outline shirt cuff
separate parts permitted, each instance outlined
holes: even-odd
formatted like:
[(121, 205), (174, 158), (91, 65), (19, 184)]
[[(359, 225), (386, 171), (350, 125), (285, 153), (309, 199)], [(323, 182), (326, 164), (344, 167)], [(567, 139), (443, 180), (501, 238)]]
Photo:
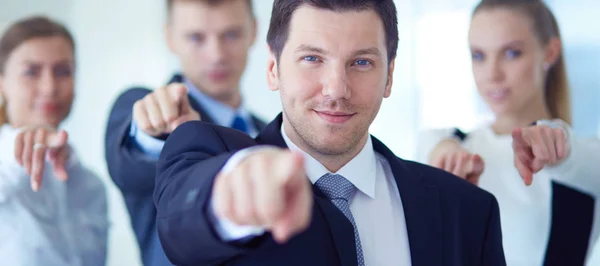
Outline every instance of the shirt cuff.
[(130, 133), (129, 135), (131, 138), (133, 146), (145, 154), (158, 160), (161, 151), (165, 143), (165, 141), (155, 138), (147, 134), (138, 128), (134, 120), (131, 122)]
[[(214, 207), (211, 200), (209, 204), (209, 216), (216, 231), (223, 241), (251, 240), (254, 237), (262, 235), (265, 233), (265, 228), (256, 226), (238, 225), (231, 221), (225, 218), (217, 217), (214, 211)], [(222, 169), (220, 173), (226, 173), (230, 172), (246, 158), (254, 152), (261, 149), (268, 148), (261, 146), (255, 146), (250, 148), (244, 149), (237, 152), (230, 158)]]

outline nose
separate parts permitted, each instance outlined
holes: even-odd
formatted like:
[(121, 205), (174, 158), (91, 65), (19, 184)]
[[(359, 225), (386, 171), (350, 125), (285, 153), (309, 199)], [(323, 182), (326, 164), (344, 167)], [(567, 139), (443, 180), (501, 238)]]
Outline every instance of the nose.
[(501, 60), (493, 59), (488, 61), (485, 67), (485, 71), (486, 79), (487, 80), (491, 82), (497, 82), (501, 81), (504, 77), (504, 72), (502, 68), (502, 64)]
[(322, 94), (332, 100), (349, 99), (351, 95), (351, 91), (349, 87), (347, 75), (345, 66), (342, 64), (338, 65), (332, 65), (328, 73), (324, 78)]
[(210, 64), (215, 64), (223, 62), (225, 58), (226, 53), (226, 49), (225, 45), (221, 39), (216, 37), (212, 37), (208, 42), (206, 51), (208, 60)]
[(55, 95), (56, 95), (57, 91), (58, 91), (57, 80), (51, 68), (47, 68), (42, 71), (38, 85), (40, 95), (47, 96), (51, 97)]

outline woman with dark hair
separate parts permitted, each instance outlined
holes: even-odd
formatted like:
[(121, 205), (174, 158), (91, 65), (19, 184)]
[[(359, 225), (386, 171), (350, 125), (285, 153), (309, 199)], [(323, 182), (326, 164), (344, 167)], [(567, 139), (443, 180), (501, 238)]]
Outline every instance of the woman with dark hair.
[(105, 187), (97, 177), (80, 163), (67, 141), (67, 133), (58, 129), (70, 112), (74, 97), (75, 49), (74, 40), (66, 28), (58, 23), (43, 17), (31, 17), (17, 22), (8, 28), (0, 39), (0, 148), (0, 249), (0, 264), (29, 266), (44, 265), (105, 265), (108, 223)]
[(473, 12), (469, 33), (469, 41), (472, 57), (472, 68), (478, 92), (496, 117), (492, 123), (467, 134), (455, 129), (429, 131), (422, 135), (417, 153), (418, 160), (452, 173), (492, 193), (499, 201), (504, 249), (508, 265), (583, 265), (591, 246), (597, 238), (598, 229), (596, 216), (598, 207), (593, 196), (600, 195), (600, 165), (590, 160), (600, 156), (600, 142), (596, 140), (585, 140), (573, 136), (571, 126), (569, 90), (559, 28), (555, 18), (547, 6), (541, 0), (482, 0)]

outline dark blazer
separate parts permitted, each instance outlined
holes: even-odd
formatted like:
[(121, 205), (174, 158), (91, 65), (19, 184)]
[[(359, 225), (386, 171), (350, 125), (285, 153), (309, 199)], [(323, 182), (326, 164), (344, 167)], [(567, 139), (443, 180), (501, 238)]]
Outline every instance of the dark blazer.
[[(131, 88), (119, 96), (111, 110), (105, 136), (105, 154), (110, 176), (122, 193), (131, 219), (131, 223), (142, 255), (142, 260), (145, 266), (171, 265), (166, 258), (158, 240), (155, 221), (156, 211), (152, 198), (155, 182), (156, 165), (157, 161), (146, 155), (132, 144), (129, 133), (132, 119), (132, 111), (134, 103), (152, 92), (147, 88)], [(200, 114), (203, 121), (212, 123), (213, 119), (209, 116), (200, 104), (190, 97), (190, 106)], [(253, 116), (255, 126), (261, 131), (266, 124)], [(175, 75), (168, 83), (182, 82), (183, 78), (179, 75)], [(163, 140), (168, 136), (162, 136)]]
[[(282, 245), (277, 244), (269, 233), (245, 243), (230, 243), (222, 241), (214, 230), (208, 209), (214, 177), (235, 151), (259, 144), (287, 147), (280, 132), (282, 119), (280, 114), (257, 138), (253, 139), (234, 130), (197, 121), (188, 122), (180, 126), (169, 136), (159, 159), (154, 197), (158, 212), (157, 223), (160, 240), (169, 259), (177, 265), (245, 265), (352, 266), (357, 265), (353, 228), (347, 218), (317, 189), (313, 188), (314, 200), (312, 219), (309, 229)], [(372, 137), (374, 149), (388, 160), (395, 178), (404, 209), (412, 264), (416, 266), (465, 265), (505, 265), (498, 205), (496, 200), (491, 194), (439, 169), (398, 158), (380, 141)]]

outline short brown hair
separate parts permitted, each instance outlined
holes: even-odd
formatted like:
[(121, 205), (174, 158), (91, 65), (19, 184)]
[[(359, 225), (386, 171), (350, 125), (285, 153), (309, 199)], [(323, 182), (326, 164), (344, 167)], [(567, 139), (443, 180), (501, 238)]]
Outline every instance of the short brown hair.
[[(170, 15), (174, 2), (179, 1), (190, 1), (199, 2), (213, 6), (219, 5), (225, 2), (226, 1), (232, 1), (230, 0), (168, 0), (166, 1), (167, 7), (168, 17), (170, 17)], [(254, 18), (254, 16), (252, 0), (246, 0), (248, 8), (252, 17)]]
[[(472, 15), (474, 15), (481, 11), (499, 8), (505, 8), (519, 12), (531, 20), (533, 32), (540, 43), (546, 45), (553, 38), (562, 39), (556, 18), (545, 3), (540, 0), (482, 0), (476, 7)], [(552, 118), (558, 118), (570, 124), (571, 122), (571, 114), (568, 79), (566, 72), (566, 65), (561, 52), (557, 60), (549, 69), (545, 82), (545, 102), (549, 109)]]
[(273, 5), (269, 30), (267, 36), (267, 43), (275, 54), (278, 61), (288, 36), (290, 20), (294, 11), (304, 4), (307, 4), (316, 8), (330, 10), (338, 12), (347, 11), (374, 10), (382, 20), (386, 37), (387, 47), (387, 54), (389, 62), (396, 57), (398, 42), (398, 32), (396, 8), (393, 0), (275, 0)]
[(40, 16), (35, 16), (20, 20), (11, 25), (5, 32), (0, 39), (0, 74), (4, 74), (6, 64), (9, 56), (15, 49), (23, 43), (31, 39), (47, 37), (62, 37), (66, 39), (72, 47), (74, 52), (75, 46), (74, 39), (66, 27), (61, 24), (46, 17)]
[[(35, 16), (20, 20), (9, 26), (0, 39), (0, 75), (4, 74), (7, 61), (13, 51), (23, 43), (35, 38), (56, 37), (61, 37), (68, 41), (71, 46), (74, 54), (75, 50), (75, 44), (74, 39), (66, 27), (61, 24), (46, 17), (40, 16)], [(0, 125), (1, 125), (7, 122), (6, 112), (3, 107), (7, 104), (5, 102), (0, 105)]]

